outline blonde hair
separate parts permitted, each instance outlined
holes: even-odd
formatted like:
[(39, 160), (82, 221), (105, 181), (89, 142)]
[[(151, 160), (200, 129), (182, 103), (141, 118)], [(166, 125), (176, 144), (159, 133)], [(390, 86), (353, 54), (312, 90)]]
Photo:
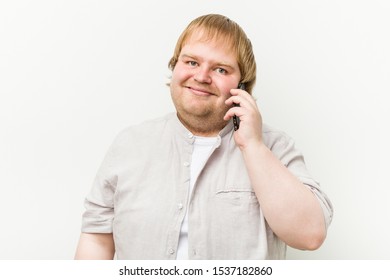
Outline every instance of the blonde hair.
[(252, 44), (241, 27), (237, 23), (222, 15), (216, 14), (210, 14), (201, 16), (193, 20), (182, 33), (177, 41), (173, 56), (170, 60), (168, 65), (169, 69), (173, 70), (178, 60), (181, 51), (183, 47), (192, 34), (196, 32), (202, 31), (205, 38), (205, 40), (212, 39), (222, 39), (228, 46), (229, 44), (236, 55), (236, 57), (241, 73), (241, 80), (240, 82), (245, 84), (245, 89), (251, 94), (256, 81), (256, 63), (252, 48)]

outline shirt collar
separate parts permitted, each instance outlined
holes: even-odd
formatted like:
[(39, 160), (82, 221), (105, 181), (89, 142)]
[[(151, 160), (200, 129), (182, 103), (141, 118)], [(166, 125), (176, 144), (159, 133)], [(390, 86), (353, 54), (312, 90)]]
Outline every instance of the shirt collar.
[[(194, 141), (194, 135), (182, 124), (177, 115), (177, 113), (172, 113), (169, 115), (172, 121), (176, 131), (183, 137), (186, 139), (189, 139), (191, 143)], [(228, 123), (218, 134), (219, 137), (223, 137), (233, 131), (233, 124), (230, 120)]]

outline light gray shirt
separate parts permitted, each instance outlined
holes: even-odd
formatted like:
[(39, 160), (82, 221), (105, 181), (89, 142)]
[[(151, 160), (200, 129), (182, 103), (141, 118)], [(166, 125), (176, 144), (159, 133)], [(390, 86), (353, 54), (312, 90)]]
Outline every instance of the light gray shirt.
[[(189, 192), (191, 155), (193, 150), (194, 135), (185, 128), (173, 112), (165, 117), (127, 128), (119, 134), (110, 148), (98, 172), (91, 191), (85, 199), (86, 210), (82, 222), (82, 231), (88, 233), (113, 233), (117, 259), (175, 259), (178, 246), (181, 225), (188, 210), (188, 246), (189, 259), (285, 259), (286, 245), (272, 231), (265, 219), (249, 179), (242, 155), (233, 138), (233, 126), (231, 122), (219, 133), (218, 138), (194, 185), (191, 196)], [(306, 168), (302, 154), (295, 149), (292, 139), (284, 133), (263, 125), (263, 140), (267, 146), (293, 174), (299, 178), (317, 197), (323, 210), (326, 226), (330, 224), (333, 212), (332, 206), (326, 195), (321, 191), (317, 182), (311, 178)]]

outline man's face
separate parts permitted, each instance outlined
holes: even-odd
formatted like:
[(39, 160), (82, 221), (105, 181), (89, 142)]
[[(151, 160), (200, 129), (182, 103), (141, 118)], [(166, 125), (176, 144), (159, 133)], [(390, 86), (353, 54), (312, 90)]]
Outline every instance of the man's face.
[(170, 85), (172, 98), (179, 116), (183, 123), (189, 126), (195, 126), (200, 122), (205, 128), (211, 130), (218, 131), (227, 123), (222, 119), (229, 108), (224, 103), (230, 96), (230, 90), (237, 87), (241, 77), (239, 67), (235, 55), (232, 50), (226, 47), (223, 40), (204, 40), (200, 34), (191, 36), (182, 49), (172, 74), (171, 84)]

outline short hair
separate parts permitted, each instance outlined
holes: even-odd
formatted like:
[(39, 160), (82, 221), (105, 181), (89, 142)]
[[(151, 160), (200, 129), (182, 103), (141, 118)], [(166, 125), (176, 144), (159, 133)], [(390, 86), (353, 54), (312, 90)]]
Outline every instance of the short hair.
[(205, 39), (223, 39), (232, 49), (236, 55), (237, 62), (240, 70), (241, 78), (240, 82), (245, 84), (245, 90), (251, 94), (256, 81), (256, 63), (251, 42), (241, 27), (235, 22), (225, 16), (217, 14), (209, 14), (198, 17), (191, 22), (182, 33), (177, 41), (174, 53), (168, 64), (169, 69), (173, 70), (178, 60), (181, 51), (184, 45), (194, 32), (201, 31), (204, 33)]

